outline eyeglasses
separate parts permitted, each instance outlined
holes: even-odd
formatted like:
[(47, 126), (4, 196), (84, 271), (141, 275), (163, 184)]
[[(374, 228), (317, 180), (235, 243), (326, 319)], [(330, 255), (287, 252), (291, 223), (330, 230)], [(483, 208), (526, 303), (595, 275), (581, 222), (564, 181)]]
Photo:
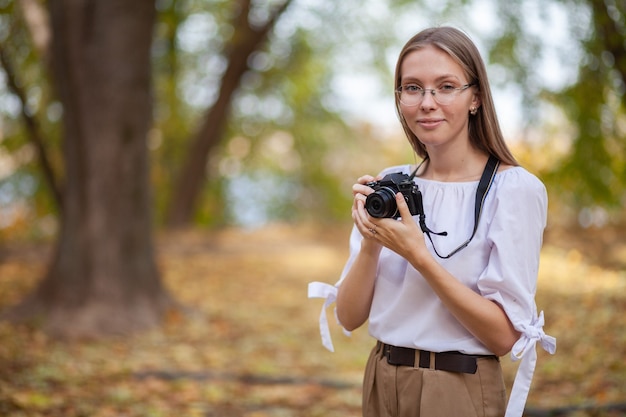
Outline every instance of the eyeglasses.
[(474, 85), (474, 83), (470, 83), (459, 87), (455, 87), (451, 85), (447, 84), (437, 88), (431, 89), (425, 89), (416, 84), (406, 84), (401, 86), (396, 89), (396, 94), (398, 94), (399, 100), (404, 106), (415, 106), (420, 104), (424, 98), (426, 92), (430, 92), (434, 100), (441, 105), (448, 105), (461, 93), (470, 87)]

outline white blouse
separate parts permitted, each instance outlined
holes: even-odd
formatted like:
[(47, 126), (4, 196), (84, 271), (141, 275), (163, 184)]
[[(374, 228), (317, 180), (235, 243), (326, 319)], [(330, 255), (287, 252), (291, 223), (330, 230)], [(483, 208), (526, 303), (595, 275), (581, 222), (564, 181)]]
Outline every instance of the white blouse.
[[(484, 202), (483, 210), (476, 233), (469, 245), (448, 259), (442, 259), (435, 255), (430, 241), (426, 239), (426, 245), (443, 267), (469, 288), (500, 305), (504, 310), (514, 326), (522, 335), (512, 349), (511, 356), (514, 361), (525, 357), (518, 370), (507, 409), (507, 416), (521, 416), (530, 386), (536, 360), (535, 344), (538, 340), (547, 351), (555, 353), (555, 339), (543, 333), (543, 311), (538, 316), (535, 300), (540, 251), (547, 215), (547, 197), (545, 188), (541, 181), (521, 167), (513, 167), (497, 173), (492, 186)], [(387, 248), (383, 248), (379, 259), (374, 295), (369, 317), (369, 332), (374, 338), (388, 344), (437, 352), (458, 351), (469, 354), (491, 354), (488, 349), (459, 323), (443, 304), (420, 273), (403, 258)], [(422, 191), (426, 224), (434, 232), (447, 232), (447, 236), (430, 235), (438, 253), (444, 257), (467, 240), (473, 232), (475, 199), (478, 182), (441, 182), (415, 178), (415, 182)], [(323, 345), (333, 351), (324, 309), (336, 300), (337, 289), (352, 265), (360, 249), (362, 237), (355, 226), (350, 237), (350, 255), (339, 281), (333, 286), (321, 283), (310, 283), (308, 296), (326, 298), (320, 321)], [(387, 168), (380, 174), (385, 175), (394, 172), (410, 173), (410, 165)]]

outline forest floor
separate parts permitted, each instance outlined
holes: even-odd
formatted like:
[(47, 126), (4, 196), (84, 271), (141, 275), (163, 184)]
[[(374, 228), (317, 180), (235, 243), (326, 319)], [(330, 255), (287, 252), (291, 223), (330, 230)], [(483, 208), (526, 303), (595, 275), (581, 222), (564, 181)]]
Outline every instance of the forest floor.
[[(166, 285), (178, 301), (190, 308), (191, 314), (169, 314), (160, 329), (124, 338), (69, 343), (50, 339), (37, 328), (0, 322), (0, 416), (126, 417), (153, 416), (338, 417), (360, 416), (361, 381), (364, 364), (374, 342), (363, 328), (354, 332), (351, 338), (345, 337), (328, 312), (336, 353), (330, 353), (321, 346), (318, 323), (322, 300), (307, 300), (307, 284), (312, 281), (335, 282), (347, 257), (348, 227), (274, 225), (252, 231), (230, 229), (213, 232), (195, 231), (158, 237), (158, 260)], [(538, 347), (539, 358), (528, 402), (527, 416), (626, 416), (626, 243), (624, 230), (592, 231), (548, 231), (543, 251), (537, 298), (538, 310), (545, 310), (545, 331), (558, 339), (557, 354), (551, 357)], [(0, 250), (0, 310), (19, 301), (35, 284), (45, 269), (49, 250), (46, 246), (19, 245)], [(506, 357), (502, 359), (507, 385), (510, 390), (517, 366)]]

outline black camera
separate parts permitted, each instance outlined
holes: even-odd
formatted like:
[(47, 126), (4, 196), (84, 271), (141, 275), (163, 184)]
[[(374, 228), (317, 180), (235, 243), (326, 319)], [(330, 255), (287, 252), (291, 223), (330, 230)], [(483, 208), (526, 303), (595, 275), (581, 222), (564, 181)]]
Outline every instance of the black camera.
[(375, 190), (375, 191), (366, 197), (365, 208), (372, 217), (379, 218), (392, 218), (396, 219), (400, 216), (395, 199), (395, 195), (399, 192), (402, 193), (412, 216), (420, 213), (418, 208), (422, 207), (421, 200), (421, 193), (408, 175), (400, 173), (393, 173), (387, 175), (378, 181), (367, 183), (368, 186)]

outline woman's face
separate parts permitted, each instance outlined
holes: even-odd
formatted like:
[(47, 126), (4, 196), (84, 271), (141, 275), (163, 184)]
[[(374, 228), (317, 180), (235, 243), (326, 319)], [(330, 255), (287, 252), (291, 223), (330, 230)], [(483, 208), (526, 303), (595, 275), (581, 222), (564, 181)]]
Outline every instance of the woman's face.
[[(470, 108), (479, 106), (480, 102), (475, 92), (476, 87), (470, 87), (464, 90), (455, 92), (455, 98), (448, 104), (443, 105), (437, 102), (431, 93), (427, 91), (417, 105), (410, 106), (400, 103), (400, 110), (409, 128), (426, 147), (429, 154), (442, 147), (448, 147), (456, 144), (467, 145), (469, 141), (468, 126)], [(415, 90), (416, 86), (423, 89), (452, 88), (461, 88), (470, 82), (466, 77), (460, 65), (455, 62), (447, 53), (433, 46), (427, 46), (421, 49), (411, 52), (405, 56), (400, 68), (401, 80), (401, 87)]]

